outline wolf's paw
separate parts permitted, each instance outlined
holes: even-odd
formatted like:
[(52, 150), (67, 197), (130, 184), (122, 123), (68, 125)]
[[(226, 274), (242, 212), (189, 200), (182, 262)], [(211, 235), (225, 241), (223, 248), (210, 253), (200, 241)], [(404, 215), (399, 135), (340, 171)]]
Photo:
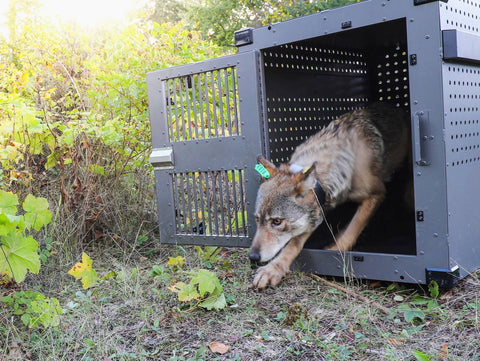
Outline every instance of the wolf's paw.
[(288, 273), (288, 269), (285, 269), (280, 265), (274, 263), (270, 263), (265, 266), (260, 267), (257, 271), (254, 278), (253, 283), (253, 287), (259, 289), (263, 289), (270, 285), (270, 286), (274, 287), (279, 284), (282, 278)]

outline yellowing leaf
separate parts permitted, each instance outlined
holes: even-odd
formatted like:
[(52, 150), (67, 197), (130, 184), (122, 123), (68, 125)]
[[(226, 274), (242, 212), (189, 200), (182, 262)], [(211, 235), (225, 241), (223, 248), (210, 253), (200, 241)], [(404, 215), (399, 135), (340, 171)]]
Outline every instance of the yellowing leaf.
[(168, 265), (173, 267), (177, 266), (179, 267), (183, 267), (184, 263), (184, 257), (180, 256), (176, 256), (178, 257), (169, 257), (169, 261), (167, 263)]
[(74, 265), (67, 273), (71, 275), (77, 279), (81, 280), (83, 289), (87, 289), (93, 285), (99, 278), (96, 272), (92, 267), (92, 261), (86, 253), (82, 253), (82, 261)]
[(178, 294), (178, 298), (180, 302), (186, 302), (194, 300), (199, 298), (200, 295), (199, 295), (195, 285), (191, 284), (186, 284), (182, 282), (179, 282), (174, 285), (170, 287), (169, 286), (169, 290)]

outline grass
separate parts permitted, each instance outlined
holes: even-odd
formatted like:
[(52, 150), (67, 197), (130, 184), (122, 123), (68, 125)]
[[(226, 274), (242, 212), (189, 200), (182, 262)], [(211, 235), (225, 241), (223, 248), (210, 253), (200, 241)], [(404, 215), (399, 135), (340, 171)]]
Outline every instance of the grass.
[[(474, 360), (480, 357), (478, 312), (480, 305), (478, 298), (479, 277), (475, 274), (462, 281), (459, 286), (432, 299), (428, 289), (397, 284), (334, 280), (352, 291), (375, 301), (390, 309), (388, 316), (373, 305), (359, 300), (299, 272), (293, 272), (276, 288), (260, 292), (249, 288), (253, 275), (245, 249), (225, 249), (207, 262), (202, 254), (192, 247), (155, 247), (151, 245), (146, 253), (135, 252), (135, 256), (124, 257), (128, 252), (117, 252), (115, 248), (106, 246), (89, 252), (99, 276), (111, 275), (89, 290), (84, 290), (80, 283), (66, 273), (71, 265), (55, 266), (54, 257), (43, 268), (39, 276), (30, 276), (22, 288), (42, 291), (46, 296), (58, 298), (65, 312), (58, 327), (27, 329), (9, 307), (0, 306), (0, 360), (169, 360), (173, 361), (202, 360), (435, 360)], [(171, 284), (185, 278), (185, 270), (210, 266), (221, 281), (228, 305), (223, 311), (209, 311), (199, 308), (188, 311), (189, 306), (179, 304), (176, 294), (167, 289)], [(185, 259), (184, 269), (167, 266), (168, 257), (182, 255)], [(219, 342), (230, 347), (225, 354), (214, 354), (208, 346), (213, 342)], [(18, 290), (17, 286), (0, 290), (3, 295)]]

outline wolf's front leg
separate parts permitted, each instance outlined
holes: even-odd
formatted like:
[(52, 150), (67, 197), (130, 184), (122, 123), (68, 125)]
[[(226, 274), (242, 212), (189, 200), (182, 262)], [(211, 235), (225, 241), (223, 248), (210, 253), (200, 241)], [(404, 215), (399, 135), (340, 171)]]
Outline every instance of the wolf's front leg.
[(279, 284), (282, 278), (288, 273), (293, 260), (297, 257), (311, 233), (306, 233), (293, 238), (289, 242), (276, 258), (275, 258), (266, 265), (259, 268), (256, 273), (253, 282), (253, 287), (259, 289), (263, 289), (270, 285), (274, 287)]

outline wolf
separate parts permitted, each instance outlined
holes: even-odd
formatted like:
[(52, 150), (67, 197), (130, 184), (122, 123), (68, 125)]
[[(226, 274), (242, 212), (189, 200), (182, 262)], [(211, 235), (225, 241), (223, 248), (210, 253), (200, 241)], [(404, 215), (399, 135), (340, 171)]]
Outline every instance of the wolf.
[(259, 289), (269, 286), (275, 287), (289, 271), (291, 264), (301, 251), (305, 243), (312, 233), (324, 220), (326, 212), (347, 201), (353, 201), (359, 204), (354, 216), (344, 230), (337, 235), (334, 242), (327, 249), (341, 251), (350, 250), (385, 196), (386, 190), (385, 184), (405, 160), (409, 151), (410, 133), (407, 112), (385, 103), (377, 103), (366, 108), (348, 112), (332, 122), (298, 146), (292, 155), (289, 163), (276, 166), (259, 154), (257, 161), (263, 166), (263, 180), (258, 190), (255, 208), (256, 230), (250, 249), (249, 257), (252, 264), (264, 265), (258, 268), (253, 280), (253, 287)]

